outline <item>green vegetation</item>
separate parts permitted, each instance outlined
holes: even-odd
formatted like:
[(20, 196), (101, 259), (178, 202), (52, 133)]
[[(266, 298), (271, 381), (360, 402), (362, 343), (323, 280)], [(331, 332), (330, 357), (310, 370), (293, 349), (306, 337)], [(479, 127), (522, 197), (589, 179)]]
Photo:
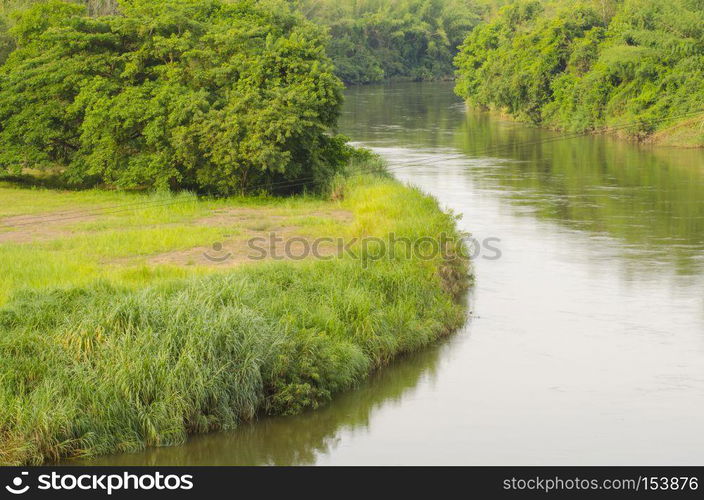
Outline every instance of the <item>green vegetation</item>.
[[(180, 443), (191, 433), (233, 428), (258, 414), (291, 414), (329, 402), (334, 393), (354, 386), (396, 356), (425, 346), (462, 324), (466, 307), (457, 300), (467, 285), (467, 265), (453, 216), (442, 212), (434, 199), (374, 172), (381, 161), (346, 144), (346, 138), (332, 134), (340, 112), (342, 84), (326, 51), (327, 32), (297, 12), (304, 7), (280, 0), (152, 0), (65, 2), (4, 2), (0, 17), (0, 350), (0, 464), (30, 464)], [(395, 2), (390, 8), (371, 2), (363, 7), (362, 38), (347, 39), (369, 45), (372, 73), (386, 77), (436, 78), (449, 72), (454, 47), (473, 17), (455, 1)], [(215, 244), (237, 251), (268, 231), (301, 239), (338, 236), (352, 252), (330, 258), (257, 262), (241, 259), (220, 265), (202, 257)], [(408, 240), (439, 243), (443, 252), (408, 253)]]
[[(589, 0), (564, 2), (519, 1), (502, 8), (495, 18), (470, 33), (457, 56), (458, 74), (457, 92), (471, 104), (501, 110), (519, 119), (570, 131), (611, 130), (642, 140), (663, 129), (653, 138), (661, 142), (667, 140), (669, 127), (675, 127), (680, 145), (703, 145), (704, 137), (700, 118), (692, 122), (693, 115), (701, 111), (704, 100), (704, 5), (701, 0)], [(682, 133), (678, 124), (687, 123), (688, 133)]]
[(288, 9), (284, 3), (171, 0), (164, 2), (146, 0), (122, 4), (120, 15), (89, 17), (79, 5), (55, 1), (41, 3), (23, 12), (11, 31), (17, 46), (0, 71), (0, 168), (17, 173), (27, 168), (59, 169), (65, 178), (76, 185), (108, 184), (124, 188), (184, 188), (218, 195), (260, 190), (287, 191), (319, 186), (334, 176), (351, 153), (343, 138), (327, 135), (340, 113), (342, 83), (332, 74), (332, 65), (324, 51), (324, 31)]
[[(287, 198), (245, 197), (201, 201), (191, 193), (172, 194), (164, 193), (143, 194), (92, 190), (70, 192), (22, 188), (6, 184), (0, 186), (0, 261), (3, 272), (0, 276), (0, 305), (19, 288), (41, 288), (72, 285), (85, 285), (99, 279), (115, 281), (132, 286), (144, 286), (156, 279), (184, 277), (210, 273), (215, 270), (198, 262), (178, 261), (165, 265), (153, 266), (152, 256), (199, 247), (204, 251), (215, 242), (224, 242), (236, 238), (247, 238), (249, 226), (274, 216), (281, 225), (295, 225), (305, 232), (316, 230), (335, 234), (340, 231), (324, 215), (324, 202), (316, 198), (304, 197)], [(234, 210), (233, 206), (251, 211), (246, 219), (234, 215), (220, 224), (210, 224), (208, 218), (220, 211)], [(311, 210), (320, 209), (321, 216), (302, 220)]]
[[(15, 49), (16, 45), (15, 39), (10, 29), (25, 10), (39, 3), (45, 2), (48, 0), (3, 0), (0, 4), (0, 65), (3, 64), (11, 52)], [(76, 4), (84, 5), (88, 14), (92, 16), (108, 15), (117, 13), (118, 7), (118, 0), (73, 0)]]
[[(335, 74), (347, 83), (368, 83), (394, 79), (425, 80), (451, 78), (453, 73), (453, 59), (460, 44), (485, 13), (503, 2), (499, 0), (362, 0), (337, 2), (330, 0), (292, 0), (277, 2), (262, 0), (251, 4), (263, 4), (268, 11), (278, 13), (296, 11), (329, 32), (326, 49), (335, 66)], [(21, 11), (37, 3), (43, 3), (48, 0), (9, 0), (0, 7), (0, 62), (4, 61), (14, 45), (13, 38), (7, 32), (7, 28), (12, 22), (12, 12)], [(92, 17), (118, 14), (131, 8), (136, 2), (112, 0), (72, 0), (77, 4), (86, 6), (85, 12)], [(187, 43), (196, 42), (200, 37), (195, 37)], [(222, 0), (227, 4), (239, 0)], [(314, 30), (309, 23), (305, 29)]]
[(320, 454), (333, 451), (338, 442), (337, 436), (340, 430), (352, 431), (366, 428), (374, 414), (390, 402), (401, 401), (404, 396), (412, 395), (422, 381), (437, 374), (444, 345), (436, 345), (406, 355), (398, 362), (393, 362), (371, 375), (369, 379), (351, 391), (344, 392), (335, 397), (334, 403), (321, 407), (315, 411), (292, 416), (262, 419), (238, 432), (217, 433), (202, 435), (183, 446), (171, 447), (152, 447), (136, 453), (73, 460), (71, 465), (112, 466), (132, 466), (140, 464), (158, 464), (162, 466), (185, 466), (214, 464), (220, 450), (227, 455), (227, 464), (249, 466), (260, 464), (280, 466), (313, 465)]
[(336, 74), (344, 81), (350, 83), (368, 83), (391, 79), (428, 80), (451, 77), (453, 70), (452, 61), (458, 46), (472, 27), (479, 21), (482, 10), (475, 2), (468, 0), (360, 0), (352, 2), (328, 0), (297, 0), (298, 9), (310, 19), (329, 28), (331, 37), (327, 51), (334, 63)]
[[(33, 288), (15, 291), (0, 312), (0, 462), (7, 464), (39, 463), (64, 457), (93, 455), (182, 442), (188, 434), (232, 427), (258, 413), (288, 414), (323, 404), (336, 392), (353, 386), (396, 355), (423, 347), (462, 323), (465, 309), (454, 300), (466, 284), (466, 260), (437, 256), (427, 260), (400, 252), (392, 257), (376, 259), (378, 248), (353, 245), (358, 256), (298, 262), (273, 262), (240, 267), (228, 273), (181, 271), (189, 276), (176, 278), (170, 270), (152, 266), (145, 283), (128, 279), (131, 273), (101, 273), (100, 266), (130, 266), (124, 262), (100, 263), (109, 249), (136, 251), (147, 238), (136, 237), (130, 230), (136, 219), (152, 215), (143, 228), (168, 227), (167, 213), (177, 225), (210, 206), (187, 200), (182, 210), (145, 209), (138, 207), (119, 216), (111, 215), (78, 229), (84, 234), (57, 235), (22, 262), (36, 278)], [(350, 178), (340, 189), (343, 201), (297, 198), (281, 201), (278, 209), (301, 215), (301, 209), (313, 215), (326, 207), (348, 210), (354, 215), (350, 225), (339, 224), (340, 234), (355, 236), (439, 237), (442, 233), (455, 236), (450, 251), (459, 254), (453, 216), (442, 213), (433, 199), (390, 180), (365, 176)], [(202, 225), (176, 226), (185, 244), (213, 234), (201, 234)], [(15, 259), (23, 243), (4, 243), (4, 258)], [(31, 193), (37, 202), (57, 197), (55, 192), (35, 190)], [(99, 200), (98, 192), (74, 194), (88, 204)], [(239, 207), (246, 198), (217, 201)], [(248, 207), (271, 208), (269, 201), (259, 200)], [(112, 248), (103, 238), (123, 239)], [(78, 240), (96, 243), (77, 250)], [(79, 271), (61, 255), (78, 260)], [(330, 224), (319, 233), (334, 234)], [(108, 192), (105, 202), (115, 201)], [(174, 249), (182, 242), (171, 241)]]

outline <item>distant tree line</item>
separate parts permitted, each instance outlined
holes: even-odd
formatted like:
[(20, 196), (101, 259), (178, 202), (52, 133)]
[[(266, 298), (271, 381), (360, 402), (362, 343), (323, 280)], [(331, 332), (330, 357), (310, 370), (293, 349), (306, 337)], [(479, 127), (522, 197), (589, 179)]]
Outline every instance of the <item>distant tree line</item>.
[[(393, 79), (429, 80), (452, 77), (453, 71), (453, 59), (457, 52), (457, 48), (468, 32), (481, 20), (481, 16), (493, 6), (501, 4), (504, 0), (287, 0), (290, 8), (299, 11), (310, 20), (327, 28), (330, 32), (326, 51), (334, 62), (336, 74), (346, 83), (367, 83)], [(0, 61), (9, 53), (12, 42), (6, 31), (11, 13), (46, 0), (4, 0), (0, 9)], [(119, 12), (120, 4), (130, 5), (131, 0), (72, 0), (86, 7), (85, 13), (90, 16), (112, 15)]]
[(335, 65), (337, 75), (346, 83), (366, 83), (392, 79), (428, 80), (452, 77), (453, 61), (458, 46), (473, 27), (478, 23), (485, 8), (472, 0), (292, 0), (293, 4), (310, 19), (329, 28), (330, 36), (327, 51)]
[(544, 2), (529, 0), (515, 2), (503, 7), (490, 21), (475, 28), (464, 42), (457, 57), (457, 93), (473, 105), (498, 109), (530, 122), (573, 131), (586, 131), (597, 128), (619, 128), (625, 124), (626, 134), (642, 138), (704, 107), (704, 0), (600, 0)]
[(704, 106), (704, 0), (518, 0), (507, 4), (502, 0), (372, 0), (108, 0), (5, 0), (0, 6), (0, 172), (17, 174), (30, 169), (51, 170), (77, 186), (109, 185), (126, 188), (186, 189), (217, 194), (259, 191), (293, 191), (319, 188), (335, 176), (356, 152), (334, 133), (342, 101), (342, 82), (363, 83), (393, 78), (428, 79), (448, 77), (457, 63), (457, 93), (473, 105), (498, 109), (530, 122), (573, 131), (626, 127), (625, 133), (641, 138), (686, 118)]

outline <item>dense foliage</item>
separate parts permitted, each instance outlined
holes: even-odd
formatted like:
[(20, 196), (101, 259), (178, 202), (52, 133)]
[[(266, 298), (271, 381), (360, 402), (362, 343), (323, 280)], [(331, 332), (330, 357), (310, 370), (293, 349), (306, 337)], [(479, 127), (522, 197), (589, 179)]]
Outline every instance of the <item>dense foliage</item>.
[[(328, 55), (333, 59), (337, 75), (347, 83), (366, 83), (392, 79), (408, 79), (425, 80), (451, 77), (453, 70), (452, 60), (467, 33), (479, 20), (481, 16), (507, 0), (360, 0), (350, 1), (316, 0), (287, 0), (289, 7), (301, 13), (314, 22), (329, 29), (331, 36), (327, 48)], [(115, 14), (121, 10), (118, 0), (70, 0), (86, 7), (86, 12), (92, 16)], [(0, 62), (2, 55), (3, 13), (7, 14), (47, 0), (6, 0), (0, 7)], [(281, 9), (280, 5), (273, 8)]]
[(324, 31), (290, 10), (285, 3), (170, 0), (165, 2), (143, 0), (124, 3), (118, 16), (87, 16), (79, 5), (54, 1), (39, 4), (25, 11), (11, 30), (17, 47), (0, 71), (0, 168), (18, 171), (26, 167), (60, 168), (69, 181), (84, 184), (108, 183), (122, 187), (188, 188), (204, 192), (225, 194), (255, 189), (315, 185), (330, 177), (350, 152), (343, 139), (326, 134), (335, 125), (341, 102), (341, 85), (324, 50), (326, 37)]
[[(187, 434), (234, 427), (258, 413), (290, 414), (328, 402), (335, 392), (352, 387), (396, 356), (426, 346), (460, 325), (465, 317), (465, 302), (456, 300), (467, 284), (467, 270), (453, 216), (442, 212), (434, 199), (394, 181), (357, 176), (343, 185), (343, 207), (354, 214), (349, 237), (362, 234), (387, 239), (390, 233), (397, 237), (395, 247), (382, 256), (376, 246), (349, 241), (354, 256), (325, 260), (269, 262), (200, 277), (158, 279), (164, 268), (138, 272), (152, 275), (148, 285), (131, 286), (108, 280), (67, 286), (78, 279), (73, 265), (57, 265), (45, 270), (35, 258), (26, 266), (37, 271), (34, 290), (17, 291), (0, 312), (0, 465), (35, 463), (71, 456), (94, 455), (183, 442)], [(406, 251), (405, 241), (442, 240), (447, 244), (445, 255)], [(63, 273), (62, 287), (45, 288), (56, 272)], [(134, 234), (119, 230), (113, 238), (136, 243)], [(316, 213), (322, 206), (309, 198), (310, 210)], [(82, 271), (94, 274), (102, 270), (88, 264)], [(66, 240), (51, 242), (58, 249)]]
[(691, 113), (702, 109), (704, 101), (704, 3), (700, 0), (601, 0), (597, 2), (584, 1), (543, 3), (536, 1), (517, 2), (503, 8), (493, 20), (477, 28), (467, 37), (456, 60), (458, 67), (457, 92), (472, 104), (501, 109), (521, 119), (575, 131), (584, 131), (602, 127), (623, 130), (630, 135), (643, 138), (660, 128), (690, 117)]
[(458, 46), (472, 27), (478, 22), (480, 9), (475, 2), (467, 0), (363, 0), (353, 1), (317, 0), (297, 0), (296, 5), (307, 17), (329, 28), (331, 37), (328, 47), (328, 53), (334, 62), (337, 75), (348, 83), (366, 83), (390, 79), (404, 78), (421, 80), (448, 77), (453, 73), (452, 61)]

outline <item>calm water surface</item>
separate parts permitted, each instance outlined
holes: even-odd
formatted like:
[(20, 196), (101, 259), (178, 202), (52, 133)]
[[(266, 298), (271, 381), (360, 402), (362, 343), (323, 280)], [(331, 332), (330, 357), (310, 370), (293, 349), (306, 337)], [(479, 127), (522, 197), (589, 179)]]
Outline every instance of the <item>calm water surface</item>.
[(704, 464), (704, 271), (704, 151), (640, 148), (607, 138), (570, 138), (466, 110), (447, 83), (358, 87), (348, 91), (341, 132), (386, 156), (396, 177), (435, 195), (443, 205), (462, 215), (461, 226), (481, 242), (490, 237), (502, 256), (486, 250), (475, 259), (477, 285), (470, 299), (473, 316), (467, 327), (440, 345), (397, 362), (358, 390), (338, 396), (327, 408), (294, 417), (265, 419), (232, 432), (194, 437), (184, 446), (102, 458), (93, 464), (333, 464)]

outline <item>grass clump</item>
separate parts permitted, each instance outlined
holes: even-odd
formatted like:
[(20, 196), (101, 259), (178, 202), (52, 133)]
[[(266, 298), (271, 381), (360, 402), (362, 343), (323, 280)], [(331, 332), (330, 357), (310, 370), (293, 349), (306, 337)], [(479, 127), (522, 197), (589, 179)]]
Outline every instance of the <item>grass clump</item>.
[[(328, 260), (269, 262), (206, 275), (153, 277), (149, 283), (136, 287), (102, 277), (83, 284), (15, 290), (0, 311), (0, 464), (37, 464), (63, 458), (129, 451), (184, 442), (188, 434), (233, 428), (258, 414), (292, 414), (328, 402), (334, 393), (355, 386), (371, 372), (400, 354), (421, 348), (462, 324), (465, 308), (457, 299), (467, 281), (467, 260), (439, 255), (427, 259), (399, 254), (389, 258), (373, 258), (358, 244), (354, 255)], [(354, 221), (347, 229), (351, 235), (384, 237), (391, 231), (398, 237), (416, 238), (446, 234), (457, 236), (453, 216), (443, 213), (432, 198), (387, 179), (358, 177), (345, 184), (343, 206), (354, 214)], [(456, 238), (452, 251), (460, 251)], [(310, 201), (317, 210), (321, 201)]]

